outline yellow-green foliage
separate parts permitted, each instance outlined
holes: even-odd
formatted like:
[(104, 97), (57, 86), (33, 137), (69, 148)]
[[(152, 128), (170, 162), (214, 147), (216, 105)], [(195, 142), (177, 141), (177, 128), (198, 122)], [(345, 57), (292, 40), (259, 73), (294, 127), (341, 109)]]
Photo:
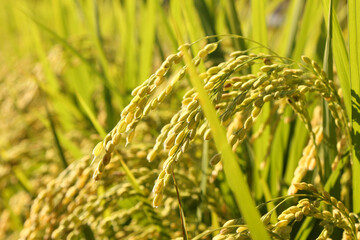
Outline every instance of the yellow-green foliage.
[(359, 26), (356, 21), (360, 6), (355, 0), (343, 1), (320, 0), (234, 1), (185, 0), (155, 1), (15, 0), (3, 2), (0, 12), (0, 179), (0, 239), (294, 239), (360, 239), (359, 222), (359, 120)]

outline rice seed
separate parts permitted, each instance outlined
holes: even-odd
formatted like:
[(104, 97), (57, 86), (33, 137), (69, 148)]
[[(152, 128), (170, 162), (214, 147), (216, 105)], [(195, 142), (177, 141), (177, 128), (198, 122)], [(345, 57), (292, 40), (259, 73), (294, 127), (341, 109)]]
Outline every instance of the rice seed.
[(103, 141), (100, 141), (95, 147), (93, 150), (92, 154), (96, 157), (100, 155), (102, 152), (104, 148), (103, 147)]
[(256, 119), (259, 114), (260, 114), (261, 110), (262, 109), (258, 107), (254, 107), (254, 108), (251, 113), (252, 118), (255, 119)]
[[(103, 157), (102, 160), (102, 162), (106, 167), (107, 163), (108, 165), (111, 159), (111, 153), (107, 152)], [(101, 170), (100, 172), (102, 172)]]
[(169, 158), (170, 157), (174, 157), (174, 156), (178, 150), (179, 148), (179, 146), (177, 145), (173, 145), (170, 149), (168, 153)]
[(251, 117), (247, 117), (249, 118), (245, 121), (244, 125), (244, 129), (250, 129), (253, 123), (253, 118)]
[(305, 56), (301, 56), (302, 61), (307, 64), (311, 64), (311, 62), (310, 58), (309, 58)]
[(158, 69), (155, 74), (157, 77), (155, 81), (156, 86), (158, 86), (162, 83), (163, 79), (162, 77), (164, 76), (167, 70), (167, 68), (163, 67), (162, 67)]
[(160, 103), (164, 100), (167, 95), (166, 93), (166, 89), (165, 91), (162, 91), (160, 95), (157, 97), (157, 101)]
[(250, 56), (246, 55), (242, 55), (237, 57), (236, 56), (236, 60), (238, 60), (242, 62), (242, 61), (246, 61), (246, 60), (250, 59)]
[(175, 63), (181, 59), (181, 56), (177, 54), (172, 54), (168, 56), (165, 61), (168, 62), (172, 63), (173, 62)]
[(164, 149), (170, 149), (174, 144), (176, 136), (177, 135), (172, 133), (170, 134), (169, 134), (165, 140), (164, 145)]
[(153, 200), (153, 207), (156, 208), (160, 206), (163, 196), (163, 194), (161, 193), (159, 194), (155, 194), (155, 196)]
[(199, 78), (203, 80), (205, 84), (208, 80), (209, 76), (209, 74), (207, 72), (203, 72), (199, 74)]
[(143, 87), (144, 86), (140, 85), (138, 86), (132, 90), (131, 95), (135, 97), (138, 93), (139, 89)]
[(169, 161), (165, 166), (164, 165), (166, 174), (170, 175), (172, 173), (173, 167), (175, 163), (174, 159), (172, 157), (171, 161)]
[(176, 137), (175, 141), (175, 145), (179, 145), (181, 143), (185, 136), (187, 132), (187, 130), (185, 129), (181, 131)]
[(154, 83), (155, 83), (155, 86), (159, 86), (164, 82), (165, 78), (162, 76), (166, 73), (163, 71), (167, 71), (163, 69), (164, 70), (160, 71), (162, 72), (156, 73), (161, 75), (157, 75), (157, 76)]
[(187, 106), (189, 103), (193, 101), (193, 98), (192, 97), (189, 97), (185, 98), (182, 100), (182, 104), (183, 106)]
[(157, 99), (153, 99), (150, 104), (151, 104), (151, 109), (155, 109), (158, 105), (159, 101), (158, 103)]
[(178, 120), (180, 122), (185, 122), (192, 110), (188, 111), (190, 110), (187, 110), (187, 107), (184, 112), (183, 108), (180, 116)]
[(181, 151), (184, 153), (187, 149), (189, 145), (190, 141), (190, 139), (186, 139), (182, 145), (181, 147)]
[(126, 146), (131, 143), (135, 135), (135, 131), (133, 130), (131, 131), (130, 131), (126, 139)]
[(152, 162), (155, 158), (157, 155), (157, 151), (156, 151), (152, 149), (152, 151), (151, 149), (147, 156), (147, 160), (150, 162)]
[(200, 50), (198, 53), (198, 57), (203, 58), (205, 58), (207, 56), (208, 52), (204, 49)]
[(143, 116), (147, 116), (149, 113), (151, 109), (151, 104), (147, 104), (149, 105), (146, 105), (143, 111)]
[(164, 180), (162, 177), (161, 179), (157, 179), (155, 184), (153, 188), (153, 192), (156, 194), (160, 194), (163, 190), (164, 186)]
[(210, 90), (215, 86), (215, 82), (212, 82), (211, 81), (207, 82), (204, 86), (205, 91), (206, 90)]
[(199, 106), (199, 104), (197, 100), (192, 100), (187, 106), (186, 110), (189, 112), (193, 111), (195, 108)]
[(211, 129), (210, 128), (206, 130), (204, 134), (204, 140), (210, 140), (212, 136)]
[(196, 134), (196, 129), (193, 129), (189, 131), (188, 137), (191, 141), (192, 140), (195, 138)]
[(181, 80), (185, 75), (186, 73), (186, 69), (184, 68), (180, 70), (177, 75), (175, 79), (177, 80)]
[(109, 141), (106, 145), (105, 151), (108, 153), (109, 153), (113, 152), (114, 148), (114, 146), (112, 142), (113, 141)]
[(207, 74), (211, 75), (210, 76), (218, 73), (221, 69), (219, 66), (215, 66), (213, 67), (212, 67), (207, 70)]
[(186, 120), (187, 123), (189, 123), (193, 120), (197, 121), (195, 119), (195, 115), (199, 112), (195, 110), (191, 112), (188, 116)]
[(218, 43), (209, 43), (211, 44), (207, 44), (204, 49), (207, 53), (208, 54), (212, 53), (213, 52), (217, 49), (218, 45)]
[(216, 154), (211, 158), (209, 162), (211, 166), (214, 166), (220, 162), (222, 157), (221, 153), (218, 153)]
[(178, 122), (172, 129), (173, 133), (176, 134), (180, 133), (186, 126), (188, 124), (184, 121), (180, 121), (182, 122)]

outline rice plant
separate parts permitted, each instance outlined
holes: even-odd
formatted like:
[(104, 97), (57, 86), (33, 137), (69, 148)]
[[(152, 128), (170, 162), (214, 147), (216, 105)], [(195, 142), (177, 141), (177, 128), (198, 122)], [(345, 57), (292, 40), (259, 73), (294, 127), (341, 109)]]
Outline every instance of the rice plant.
[(360, 239), (360, 191), (358, 146), (359, 76), (359, 28), (357, 19), (360, 13), (360, 5), (355, 1), (260, 1), (102, 1), (19, 1), (5, 4), (0, 16), (8, 24), (0, 31), (8, 37), (1, 40), (0, 100), (2, 113), (0, 144), (0, 179), (1, 193), (0, 238), (9, 239), (316, 239)]

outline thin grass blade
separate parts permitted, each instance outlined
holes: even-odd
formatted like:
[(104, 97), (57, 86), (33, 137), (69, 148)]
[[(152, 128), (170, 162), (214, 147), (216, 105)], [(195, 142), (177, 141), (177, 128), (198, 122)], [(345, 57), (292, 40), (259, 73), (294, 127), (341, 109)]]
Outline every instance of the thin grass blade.
[(353, 208), (355, 213), (360, 213), (360, 5), (359, 1), (355, 0), (349, 0), (348, 6), (349, 14), (349, 20), (350, 60), (351, 93), (352, 113), (352, 127), (353, 125), (352, 139), (353, 149), (352, 154), (352, 158), (353, 164), (352, 169), (353, 197)]
[(81, 106), (84, 110), (87, 116), (93, 125), (96, 130), (103, 139), (106, 135), (107, 134), (103, 127), (101, 125), (96, 118), (95, 115), (90, 108), (86, 103), (80, 94), (76, 93), (76, 96)]
[[(333, 43), (333, 51), (334, 59), (342, 90), (343, 90), (343, 96), (347, 112), (350, 119), (351, 113), (351, 104), (350, 81), (350, 72), (349, 57), (338, 19), (335, 11), (333, 9), (332, 13)], [(329, 22), (330, 20), (328, 14), (330, 10), (330, 0), (323, 0), (323, 10), (326, 26), (329, 26)]]

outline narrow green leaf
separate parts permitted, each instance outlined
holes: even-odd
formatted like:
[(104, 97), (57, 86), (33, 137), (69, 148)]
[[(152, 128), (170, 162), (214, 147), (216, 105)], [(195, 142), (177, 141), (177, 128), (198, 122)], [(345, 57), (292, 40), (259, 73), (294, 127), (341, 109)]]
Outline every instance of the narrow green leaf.
[(143, 15), (142, 13), (141, 35), (140, 58), (140, 63), (141, 69), (139, 77), (140, 80), (143, 81), (150, 75), (152, 64), (154, 50), (153, 46), (155, 42), (155, 34), (157, 18), (156, 16), (156, 12), (160, 7), (156, 1), (146, 1), (143, 5), (142, 9)]
[[(107, 119), (106, 117), (107, 122), (107, 126), (113, 126), (116, 121), (116, 117), (114, 113), (114, 108), (112, 104), (112, 94), (110, 89), (116, 89), (114, 83), (110, 74), (109, 64), (105, 54), (101, 32), (99, 20), (99, 15), (98, 4), (96, 0), (92, 0), (92, 4), (89, 4), (90, 8), (90, 18), (89, 22), (91, 22), (92, 30), (93, 28), (92, 34), (95, 42), (95, 46), (97, 50), (97, 53), (100, 64), (101, 73), (103, 81), (104, 95), (104, 100), (106, 109)], [(120, 106), (123, 107), (122, 98), (118, 98)], [(112, 85), (114, 87), (108, 87)]]
[[(336, 129), (335, 121), (331, 114), (329, 109), (328, 104), (325, 100), (322, 100), (322, 104), (323, 120), (322, 124), (323, 126), (323, 133), (326, 140), (322, 142), (321, 147), (323, 155), (324, 163), (323, 169), (319, 168), (320, 176), (324, 176), (325, 179), (330, 175), (331, 171), (331, 162), (335, 159), (336, 153), (335, 147), (337, 142), (335, 129)], [(327, 28), (327, 34), (325, 50), (324, 54), (323, 67), (324, 71), (328, 74), (329, 79), (333, 79), (333, 65), (332, 42), (332, 20), (333, 2), (334, 1), (330, 0), (330, 6), (328, 15), (329, 17), (329, 24)], [(317, 165), (320, 166), (320, 162), (318, 162)]]
[(289, 186), (291, 183), (291, 181), (294, 175), (294, 172), (298, 164), (298, 162), (301, 157), (304, 146), (308, 137), (308, 132), (307, 132), (303, 123), (300, 119), (297, 119), (294, 127), (293, 134), (290, 134), (288, 140), (289, 144), (289, 152), (287, 160), (286, 170), (284, 180)]
[(188, 236), (187, 232), (186, 221), (183, 209), (181, 202), (181, 199), (177, 183), (175, 177), (174, 172), (172, 172), (172, 176), (174, 184), (176, 191), (179, 207), (180, 219), (182, 228), (183, 236), (183, 240), (188, 240)]
[(320, 0), (312, 0), (310, 1), (306, 1), (306, 3), (301, 23), (294, 48), (292, 55), (292, 59), (296, 61), (300, 61), (300, 58), (304, 53), (305, 48), (310, 41), (313, 41), (314, 44), (314, 38), (310, 36), (312, 33), (316, 33), (320, 32), (320, 28), (322, 20), (321, 8), (318, 7)]
[(193, 1), (198, 12), (199, 17), (201, 21), (202, 25), (206, 35), (208, 36), (212, 35), (216, 35), (215, 22), (216, 24), (216, 18), (213, 13), (212, 15), (211, 13), (208, 4), (203, 0), (195, 0), (197, 1)]
[(76, 96), (81, 106), (84, 110), (89, 119), (93, 125), (94, 127), (102, 138), (104, 138), (105, 137), (107, 133), (106, 132), (99, 122), (97, 120), (94, 114), (90, 108), (86, 103), (80, 94), (76, 93)]
[(284, 27), (282, 29), (281, 38), (279, 42), (279, 47), (278, 45), (279, 50), (278, 52), (280, 56), (284, 56), (289, 57), (291, 54), (294, 44), (298, 24), (301, 14), (303, 7), (303, 5), (306, 3), (302, 0), (292, 0), (289, 4)]
[[(218, 218), (219, 220), (219, 218), (215, 211), (211, 211), (211, 223), (212, 229), (216, 229), (220, 227), (219, 224)], [(214, 237), (216, 235), (220, 232), (218, 231), (214, 231), (213, 234)], [(194, 238), (193, 240), (195, 240)]]
[(33, 197), (35, 196), (35, 192), (33, 187), (32, 186), (30, 181), (22, 170), (18, 167), (13, 166), (11, 169), (14, 174), (14, 175), (23, 189), (29, 194)]
[(63, 10), (64, 6), (63, 1), (57, 0), (52, 0), (52, 7), (54, 19), (55, 27), (60, 36), (66, 36), (66, 30), (65, 17), (63, 14), (64, 11)]
[(34, 44), (34, 48), (36, 51), (38, 58), (40, 61), (43, 67), (45, 76), (47, 81), (46, 82), (47, 86), (52, 89), (56, 92), (57, 92), (59, 88), (59, 84), (55, 75), (51, 67), (47, 57), (46, 51), (41, 40), (41, 37), (37, 27), (31, 24), (30, 28)]
[(198, 27), (199, 25), (200, 27), (201, 22), (198, 15), (194, 5), (194, 1), (192, 0), (185, 0), (181, 3), (185, 6), (182, 8), (183, 16), (183, 25), (187, 27), (186, 28), (190, 38), (189, 37), (190, 42), (193, 42), (202, 37), (206, 35), (203, 29)]
[[(266, 46), (268, 45), (267, 42), (267, 36), (266, 15), (265, 8), (267, 0), (252, 0), (251, 2), (252, 26), (252, 39)], [(265, 49), (263, 50), (262, 48), (262, 51), (266, 51)]]
[[(269, 162), (269, 159), (267, 157), (267, 151), (265, 150), (269, 144), (269, 140), (271, 132), (269, 127), (266, 127), (263, 131), (260, 137), (258, 137), (252, 145), (253, 152), (254, 152), (252, 173), (253, 175), (253, 189), (255, 193), (255, 199), (258, 200), (262, 199), (264, 189), (261, 185), (259, 177), (264, 178), (266, 182), (268, 174), (270, 164), (266, 164), (266, 167), (264, 171), (260, 170), (262, 162)], [(271, 108), (270, 103), (265, 103), (262, 109), (262, 113), (258, 117), (253, 127), (253, 131), (256, 132), (259, 130), (266, 121), (268, 116), (270, 115)], [(260, 176), (259, 175), (260, 171), (261, 172)]]
[[(160, 14), (161, 21), (160, 19), (159, 21), (163, 23), (162, 27), (163, 27), (167, 34), (167, 39), (164, 41), (170, 41), (173, 48), (173, 51), (176, 51), (178, 46), (178, 45), (174, 30), (173, 29), (168, 18), (169, 16), (165, 15), (167, 14), (163, 8), (159, 8), (158, 10), (158, 14)], [(162, 46), (159, 40), (160, 36), (158, 35), (158, 46), (161, 50)]]
[[(268, 46), (267, 41), (266, 10), (265, 12), (267, 0), (251, 0), (251, 12), (252, 40), (253, 40), (265, 46)], [(268, 145), (269, 132), (269, 128), (266, 128), (263, 133), (261, 137), (256, 140), (253, 146), (255, 155), (254, 159), (253, 178), (254, 183), (255, 199), (260, 199), (263, 193), (263, 189), (258, 178), (258, 174), (260, 167), (261, 162), (264, 160), (266, 153), (263, 148)], [(255, 132), (258, 130), (262, 123), (266, 122), (266, 118), (270, 112), (270, 104), (266, 103), (262, 109), (262, 114), (258, 118), (253, 128)], [(264, 48), (259, 49), (254, 49), (254, 52), (267, 52), (268, 50)], [(252, 69), (253, 73), (256, 73), (258, 69), (258, 66), (253, 66)]]
[(109, 64), (106, 56), (105, 53), (103, 41), (101, 33), (99, 16), (98, 1), (94, 0), (92, 2), (91, 8), (92, 12), (91, 16), (91, 20), (93, 31), (93, 33), (95, 44), (97, 50), (99, 61), (100, 59), (101, 67), (102, 71), (103, 71), (107, 81), (111, 82), (112, 79), (110, 75)]
[(50, 124), (51, 131), (55, 142), (56, 148), (57, 148), (60, 159), (65, 170), (66, 167), (67, 169), (68, 164), (66, 159), (65, 156), (64, 152), (57, 134), (57, 130), (51, 114), (46, 104), (45, 107), (47, 114), (48, 120)]
[[(333, 53), (336, 66), (342, 90), (343, 90), (343, 95), (348, 116), (351, 117), (351, 104), (350, 81), (350, 71), (349, 58), (344, 39), (338, 20), (337, 16), (335, 11), (332, 11), (333, 45)], [(326, 26), (329, 26), (329, 18), (328, 14), (330, 9), (329, 0), (323, 0), (323, 9)]]
[[(226, 16), (228, 20), (230, 27), (229, 32), (236, 35), (243, 36), (243, 32), (242, 32), (240, 20), (237, 14), (236, 9), (235, 1), (231, 1), (223, 0), (221, 2), (224, 7), (226, 11)], [(236, 49), (241, 50), (246, 49), (246, 47), (245, 40), (240, 38), (236, 40), (234, 37), (233, 41), (236, 48)]]
[(137, 1), (125, 1), (124, 4), (125, 16), (126, 26), (124, 34), (125, 34), (124, 39), (124, 43), (126, 48), (125, 51), (125, 79), (127, 79), (126, 84), (129, 88), (135, 88), (138, 84), (141, 81), (137, 79), (137, 72), (136, 45), (136, 17), (136, 5)]
[[(268, 184), (270, 185), (271, 193), (273, 198), (277, 196), (280, 192), (280, 184), (282, 180), (284, 165), (286, 161), (284, 157), (287, 146), (288, 135), (290, 128), (289, 124), (283, 122), (282, 118), (275, 121), (279, 121), (276, 125), (271, 128), (275, 128), (275, 132), (271, 134), (274, 135), (270, 142), (271, 146), (271, 152), (269, 157), (270, 159), (270, 171), (269, 180)], [(290, 112), (289, 108), (283, 113)]]
[(352, 137), (353, 149), (352, 154), (352, 158), (353, 164), (352, 169), (353, 197), (353, 209), (355, 213), (360, 213), (360, 5), (359, 1), (355, 0), (349, 0), (348, 6), (349, 14), (349, 37), (350, 45), (349, 43), (350, 55), (350, 66), (351, 88), (352, 115), (352, 124), (353, 128)]
[(336, 169), (332, 172), (327, 180), (325, 185), (324, 187), (325, 191), (326, 191), (330, 192), (333, 187), (338, 183), (338, 178), (340, 177), (342, 169), (345, 167), (348, 162), (349, 158), (347, 157), (346, 157), (341, 161), (339, 162)]
[(122, 158), (119, 158), (122, 168), (123, 168), (128, 179), (131, 184), (136, 191), (142, 194), (144, 194), (142, 190), (141, 189), (140, 185), (138, 184), (136, 179), (127, 165)]
[[(207, 177), (209, 162), (209, 141), (204, 141), (203, 144), (202, 156), (201, 167), (201, 175), (200, 190), (202, 202), (205, 202), (206, 200), (206, 195)], [(197, 219), (200, 224), (202, 221), (203, 214), (204, 208), (204, 204), (200, 204), (197, 209)]]

